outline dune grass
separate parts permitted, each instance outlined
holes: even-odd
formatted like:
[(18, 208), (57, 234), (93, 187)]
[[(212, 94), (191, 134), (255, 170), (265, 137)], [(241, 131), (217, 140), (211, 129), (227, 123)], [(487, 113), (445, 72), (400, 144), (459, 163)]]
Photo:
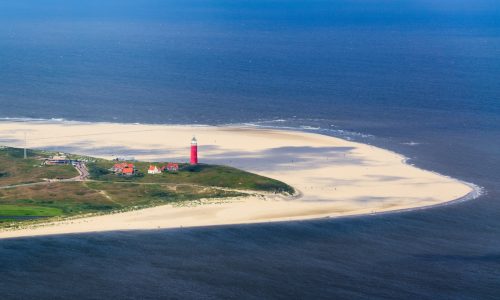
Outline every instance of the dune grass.
[(100, 213), (139, 207), (144, 207), (210, 198), (220, 198), (244, 196), (244, 193), (223, 190), (214, 188), (186, 185), (148, 184), (139, 184), (123, 182), (108, 182), (90, 181), (88, 182), (57, 182), (43, 185), (19, 187), (0, 191), (0, 216), (4, 217), (13, 216), (63, 216), (71, 216), (90, 213)]
[[(160, 174), (146, 174), (150, 163), (146, 162), (133, 162), (140, 174), (131, 177), (121, 176), (117, 176), (108, 171), (115, 163), (107, 160), (99, 160), (88, 165), (92, 178), (98, 180), (115, 182), (120, 181), (142, 183), (165, 183), (188, 184), (244, 190), (262, 191), (276, 193), (283, 193), (294, 194), (293, 188), (283, 182), (227, 166), (200, 164), (196, 165), (180, 164), (180, 168), (178, 172), (164, 172)], [(162, 166), (167, 163), (154, 163), (158, 166)]]
[(28, 159), (24, 159), (24, 150), (22, 149), (5, 147), (0, 149), (0, 186), (19, 184), (26, 183), (39, 182), (45, 179), (68, 179), (79, 175), (75, 168), (69, 165), (62, 165), (42, 166), (40, 158), (53, 155), (53, 153), (41, 151), (28, 150)]

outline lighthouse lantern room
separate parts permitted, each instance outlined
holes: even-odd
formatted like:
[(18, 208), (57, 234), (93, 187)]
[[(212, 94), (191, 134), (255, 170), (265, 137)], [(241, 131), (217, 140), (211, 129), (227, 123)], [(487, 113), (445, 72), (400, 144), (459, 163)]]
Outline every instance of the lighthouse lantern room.
[(190, 163), (191, 165), (195, 165), (198, 164), (198, 149), (197, 140), (194, 136), (191, 141), (191, 154)]

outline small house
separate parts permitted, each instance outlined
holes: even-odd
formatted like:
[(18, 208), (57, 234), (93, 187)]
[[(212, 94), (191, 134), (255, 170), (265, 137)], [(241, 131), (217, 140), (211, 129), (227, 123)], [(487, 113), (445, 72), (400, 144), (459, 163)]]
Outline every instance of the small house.
[(161, 168), (163, 171), (176, 172), (179, 170), (179, 165), (175, 163), (168, 163), (168, 164), (164, 166)]
[(133, 164), (129, 163), (117, 163), (119, 164), (115, 164), (111, 169), (115, 174), (126, 175), (128, 176), (136, 174), (135, 173), (135, 167)]
[(127, 167), (122, 170), (122, 175), (129, 176), (131, 176), (135, 174), (135, 172), (134, 168)]
[(148, 174), (160, 174), (162, 172), (158, 167), (154, 165), (150, 165), (148, 170)]
[(47, 165), (62, 165), (71, 164), (72, 162), (71, 160), (67, 159), (68, 158), (64, 155), (55, 155), (50, 158), (45, 160), (44, 164), (45, 163)]

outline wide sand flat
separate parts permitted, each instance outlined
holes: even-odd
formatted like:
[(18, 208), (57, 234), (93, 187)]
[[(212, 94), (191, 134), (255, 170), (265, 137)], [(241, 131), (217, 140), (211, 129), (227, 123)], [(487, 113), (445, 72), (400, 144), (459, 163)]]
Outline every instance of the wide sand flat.
[(64, 221), (42, 227), (0, 232), (0, 237), (27, 236), (96, 231), (147, 229), (291, 220), (352, 215), (406, 209), (440, 204), (463, 197), (473, 192), (471, 186), (460, 181), (406, 164), (403, 157), (395, 153), (376, 147), (312, 133), (239, 127), (181, 126), (64, 122), (0, 122), (0, 145), (22, 147), (24, 131), (28, 133), (28, 147), (50, 149), (107, 158), (122, 157), (133, 157), (140, 160), (189, 161), (189, 141), (195, 134), (199, 142), (199, 154), (201, 162), (229, 165), (277, 179), (290, 184), (300, 192), (300, 196), (288, 197), (269, 195), (211, 202), (191, 207), (175, 207), (168, 205), (129, 212)]

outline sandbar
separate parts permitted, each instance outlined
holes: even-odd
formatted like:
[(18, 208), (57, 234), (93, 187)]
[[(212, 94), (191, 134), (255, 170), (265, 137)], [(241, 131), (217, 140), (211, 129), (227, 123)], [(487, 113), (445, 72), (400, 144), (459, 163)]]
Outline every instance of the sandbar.
[(28, 148), (56, 150), (111, 159), (118, 157), (126, 157), (149, 161), (172, 161), (187, 162), (189, 158), (189, 142), (194, 135), (199, 140), (199, 159), (204, 163), (228, 165), (280, 180), (294, 187), (297, 191), (296, 195), (290, 196), (257, 194), (253, 196), (220, 201), (209, 200), (202, 204), (182, 206), (165, 205), (133, 211), (60, 221), (42, 226), (0, 232), (0, 238), (90, 232), (125, 230), (147, 230), (151, 229), (283, 221), (380, 213), (433, 206), (464, 198), (476, 193), (474, 186), (453, 178), (407, 164), (404, 156), (378, 147), (319, 134), (299, 131), (257, 128), (249, 126), (189, 126), (41, 121), (1, 121), (0, 126), (0, 145), (19, 147), (24, 146), (24, 133), (27, 133)]

